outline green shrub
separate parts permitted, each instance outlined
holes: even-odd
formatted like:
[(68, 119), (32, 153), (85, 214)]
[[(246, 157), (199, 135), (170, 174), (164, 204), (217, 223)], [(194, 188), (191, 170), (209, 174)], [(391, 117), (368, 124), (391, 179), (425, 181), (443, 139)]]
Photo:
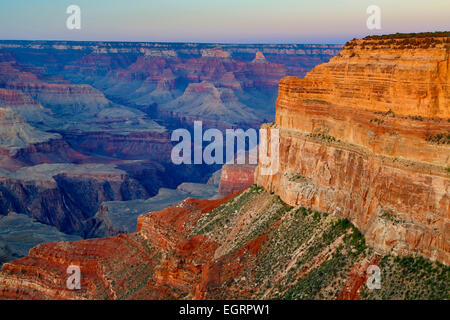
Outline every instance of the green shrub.
[(329, 142), (338, 142), (339, 140), (332, 136), (328, 135), (324, 133), (311, 133), (307, 135), (308, 137), (321, 139), (321, 140)]
[(439, 145), (446, 144), (450, 144), (450, 133), (446, 134), (442, 133), (434, 135), (433, 135), (426, 138), (426, 141), (431, 143)]

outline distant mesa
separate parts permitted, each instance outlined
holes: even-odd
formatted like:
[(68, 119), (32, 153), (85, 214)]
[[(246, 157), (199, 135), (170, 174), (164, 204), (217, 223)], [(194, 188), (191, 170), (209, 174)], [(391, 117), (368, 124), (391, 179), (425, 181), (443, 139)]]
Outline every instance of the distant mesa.
[(259, 51), (256, 54), (256, 55), (253, 61), (251, 62), (254, 63), (266, 63), (267, 61), (263, 53)]
[(4, 89), (0, 88), (0, 106), (12, 107), (26, 105), (34, 105), (38, 104), (37, 102), (30, 97), (21, 92), (22, 91)]
[(207, 49), (201, 50), (202, 57), (217, 58), (229, 58), (231, 57), (231, 53), (222, 49), (221, 47), (217, 47), (212, 49)]

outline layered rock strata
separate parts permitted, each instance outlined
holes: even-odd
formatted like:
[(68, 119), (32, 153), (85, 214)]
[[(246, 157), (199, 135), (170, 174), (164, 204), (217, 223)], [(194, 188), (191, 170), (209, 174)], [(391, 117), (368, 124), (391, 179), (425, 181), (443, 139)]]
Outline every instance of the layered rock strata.
[(256, 165), (246, 164), (225, 164), (222, 169), (220, 181), (219, 186), (219, 194), (224, 195), (228, 195), (246, 188), (254, 183), (254, 174)]
[(286, 77), (280, 82), (275, 124), (267, 126), (280, 131), (279, 171), (275, 174), (263, 176), (257, 169), (256, 182), (270, 191), (279, 194), (284, 201), (292, 205), (301, 205), (347, 217), (364, 232), (368, 243), (382, 252), (392, 251), (404, 255), (413, 253), (450, 264), (450, 113), (449, 90), (450, 78), (449, 37), (444, 37), (426, 38), (390, 39), (356, 40), (349, 42), (337, 57), (315, 68), (304, 79)]
[[(409, 258), (392, 260), (389, 256), (381, 258), (366, 246), (362, 234), (345, 219), (300, 207), (294, 208), (283, 203), (278, 196), (269, 194), (260, 187), (253, 186), (242, 193), (218, 200), (187, 199), (176, 206), (140, 216), (136, 227), (139, 232), (102, 239), (42, 244), (32, 249), (27, 257), (3, 265), (0, 275), (0, 298), (5, 299), (281, 299), (341, 299), (370, 298), (375, 290), (368, 291), (364, 284), (368, 277), (367, 266), (382, 264), (383, 276), (382, 295), (384, 299), (441, 299), (448, 296), (446, 286), (449, 280), (449, 268), (437, 263)], [(80, 266), (82, 287), (78, 290), (67, 290), (67, 268), (72, 265)]]

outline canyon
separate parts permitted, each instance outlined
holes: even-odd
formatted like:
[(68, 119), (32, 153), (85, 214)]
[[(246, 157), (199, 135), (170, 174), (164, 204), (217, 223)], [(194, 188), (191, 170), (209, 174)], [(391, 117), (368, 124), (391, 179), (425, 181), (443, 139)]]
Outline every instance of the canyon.
[[(274, 122), (263, 124), (272, 140), (274, 129), (279, 131), (278, 171), (268, 175), (261, 174), (266, 164), (259, 163), (256, 169), (242, 165), (226, 164), (220, 172), (219, 192), (227, 196), (204, 199), (188, 198), (171, 207), (151, 210), (137, 217), (136, 230), (107, 238), (41, 244), (31, 249), (26, 257), (3, 264), (0, 276), (0, 296), (5, 299), (448, 299), (450, 248), (450, 173), (449, 168), (450, 146), (449, 98), (450, 34), (375, 36), (349, 41), (335, 57), (315, 67), (302, 78), (287, 76), (280, 80)], [(74, 264), (81, 267), (81, 290), (66, 289), (67, 267)], [(379, 266), (384, 284), (380, 290), (370, 290), (364, 285), (368, 278), (367, 267)], [(200, 52), (203, 58), (230, 59), (237, 48), (229, 46), (229, 51), (212, 47)], [(195, 71), (187, 74), (198, 81), (217, 81), (214, 70), (237, 67), (222, 63), (208, 69), (204, 79), (195, 78)], [(250, 63), (265, 64), (270, 51), (257, 50)], [(124, 230), (113, 230), (114, 207), (110, 206), (111, 216), (107, 231), (113, 234)], [(124, 79), (144, 79), (144, 74), (123, 72)], [(163, 47), (161, 55), (177, 60), (178, 54)], [(190, 92), (205, 90), (205, 83), (200, 82), (200, 87), (191, 85)], [(214, 186), (219, 180), (217, 171), (208, 182)], [(108, 218), (107, 209), (102, 209), (94, 216)], [(247, 70), (268, 70), (252, 64)], [(108, 169), (114, 177), (121, 166)], [(122, 89), (119, 84), (113, 91), (119, 96)], [(14, 174), (5, 170), (5, 177), (14, 178)], [(201, 67), (201, 63), (190, 66), (194, 71)], [(163, 62), (153, 62), (155, 70)], [(193, 186), (184, 186), (181, 190), (192, 190)], [(125, 45), (116, 50), (131, 50)], [(210, 118), (214, 121), (223, 123), (221, 118)], [(92, 78), (106, 78), (93, 73)], [(270, 76), (262, 84), (269, 85)], [(221, 97), (219, 89), (213, 96)], [(101, 47), (102, 52), (113, 48)], [(234, 79), (228, 74), (227, 83)]]
[[(53, 231), (62, 233), (61, 239), (95, 238), (115, 235), (121, 232), (135, 232), (137, 216), (149, 210), (157, 210), (173, 205), (189, 196), (213, 198), (218, 194), (225, 195), (253, 183), (251, 170), (246, 171), (247, 178), (240, 182), (227, 181), (206, 185), (207, 180), (221, 165), (206, 165), (190, 166), (173, 164), (170, 157), (172, 148), (171, 133), (176, 128), (192, 129), (193, 120), (202, 120), (204, 128), (256, 128), (274, 116), (273, 104), (279, 80), (287, 74), (302, 76), (318, 63), (327, 61), (340, 50), (341, 45), (240, 45), (163, 43), (30, 41), (0, 41), (0, 219), (7, 219), (12, 214), (47, 226)], [(25, 255), (27, 251), (22, 248), (15, 250), (15, 243), (6, 244), (9, 250), (0, 263)], [(16, 232), (23, 232), (19, 227), (15, 231), (10, 222), (5, 230), (5, 239), (11, 239)], [(43, 243), (49, 232), (46, 228), (33, 228), (37, 239), (41, 236)], [(39, 242), (28, 242), (27, 250)]]

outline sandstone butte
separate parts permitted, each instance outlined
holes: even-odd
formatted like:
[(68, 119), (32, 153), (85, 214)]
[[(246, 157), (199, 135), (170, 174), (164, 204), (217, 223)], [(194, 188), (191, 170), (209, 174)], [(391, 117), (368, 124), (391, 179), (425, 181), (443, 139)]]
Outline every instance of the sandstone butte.
[[(27, 257), (3, 265), (0, 275), (0, 297), (4, 299), (139, 299), (304, 298), (354, 299), (364, 294), (365, 270), (369, 264), (386, 264), (386, 259), (379, 260), (381, 255), (420, 256), (449, 265), (450, 206), (449, 137), (449, 37), (400, 39), (356, 40), (349, 42), (338, 56), (311, 71), (304, 79), (288, 77), (280, 82), (275, 123), (265, 127), (280, 130), (279, 172), (269, 176), (260, 175), (260, 166), (256, 168), (255, 179), (257, 185), (219, 200), (188, 199), (173, 207), (139, 216), (137, 233), (119, 235), (111, 238), (43, 244), (31, 249)], [(429, 281), (416, 274), (415, 282), (404, 283), (408, 277), (401, 276), (391, 283), (385, 278), (385, 288), (397, 282), (398, 299), (408, 297), (404, 290), (414, 290)], [(82, 290), (66, 290), (66, 270), (69, 265), (80, 265), (82, 274)], [(448, 289), (448, 267), (444, 267), (442, 284), (429, 286), (427, 290)], [(363, 233), (370, 248), (363, 246), (358, 228)], [(391, 279), (403, 272), (391, 272)]]

